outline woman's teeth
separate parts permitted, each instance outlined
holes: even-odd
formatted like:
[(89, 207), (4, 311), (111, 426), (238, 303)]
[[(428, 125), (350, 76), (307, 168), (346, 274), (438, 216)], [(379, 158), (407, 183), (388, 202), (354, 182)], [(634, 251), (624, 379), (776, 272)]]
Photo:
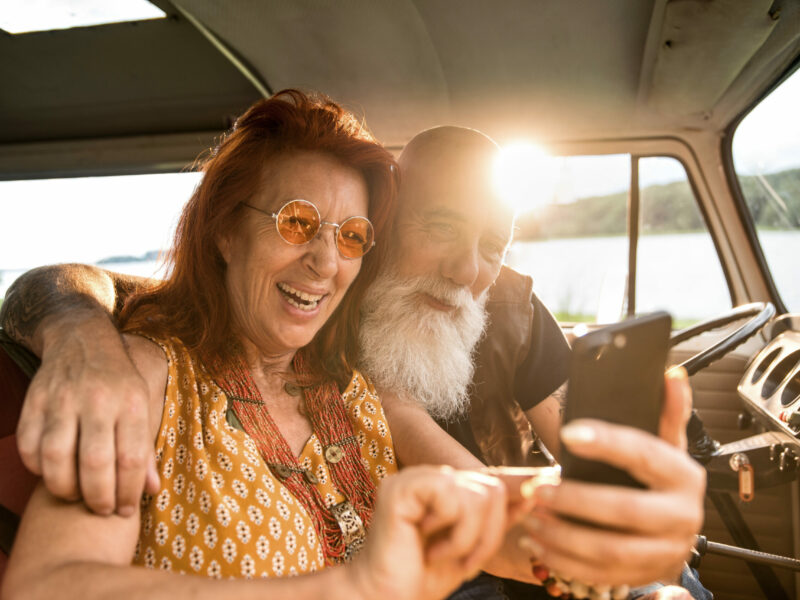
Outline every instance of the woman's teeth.
[(284, 283), (278, 283), (277, 286), (289, 303), (293, 306), (301, 310), (308, 311), (314, 310), (324, 295), (310, 294), (297, 289)]

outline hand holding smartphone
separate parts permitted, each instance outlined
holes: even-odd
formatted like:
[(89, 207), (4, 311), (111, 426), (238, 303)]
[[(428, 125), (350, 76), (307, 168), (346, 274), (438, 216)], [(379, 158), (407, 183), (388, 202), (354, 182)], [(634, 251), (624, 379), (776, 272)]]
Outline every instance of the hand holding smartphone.
[[(580, 418), (598, 419), (621, 425), (636, 427), (657, 435), (663, 397), (664, 374), (671, 329), (671, 316), (665, 312), (656, 312), (599, 329), (576, 339), (573, 344), (564, 423)], [(565, 446), (561, 453), (562, 477), (585, 481), (637, 487), (645, 487), (625, 472), (605, 463), (583, 459), (571, 454)]]

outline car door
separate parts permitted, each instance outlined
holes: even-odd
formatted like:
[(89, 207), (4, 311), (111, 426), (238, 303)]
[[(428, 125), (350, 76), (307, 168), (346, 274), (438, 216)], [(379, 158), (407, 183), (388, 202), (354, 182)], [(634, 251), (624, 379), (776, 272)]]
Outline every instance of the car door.
[[(647, 140), (608, 142), (554, 147), (555, 156), (547, 169), (545, 198), (519, 217), (519, 232), (506, 260), (511, 266), (533, 276), (535, 291), (556, 315), (569, 337), (625, 317), (661, 309), (671, 311), (675, 331), (725, 312), (737, 304), (732, 282), (741, 277), (735, 262), (722, 260), (719, 249), (730, 243), (709, 215), (712, 197), (703, 179), (702, 167), (689, 143), (657, 138)], [(696, 407), (711, 436), (724, 444), (754, 432), (740, 429), (741, 402), (735, 390), (750, 360), (765, 342), (762, 333), (690, 378)], [(762, 550), (789, 556), (795, 556), (791, 486), (759, 490), (753, 501), (739, 507)], [(702, 582), (721, 598), (762, 598), (764, 593), (753, 576), (740, 560), (708, 555), (699, 563)], [(671, 350), (669, 362), (677, 365), (719, 340), (740, 322), (720, 331), (713, 331), (684, 342)], [(735, 543), (710, 500), (706, 502), (707, 517), (703, 533), (711, 540), (730, 544)], [(792, 572), (777, 572), (778, 580), (790, 597), (796, 596)]]

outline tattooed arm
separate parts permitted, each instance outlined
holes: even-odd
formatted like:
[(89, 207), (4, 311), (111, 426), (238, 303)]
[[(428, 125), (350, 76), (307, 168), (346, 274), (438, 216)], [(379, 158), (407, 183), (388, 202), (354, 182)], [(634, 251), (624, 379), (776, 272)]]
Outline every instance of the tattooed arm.
[(565, 382), (555, 391), (541, 402), (525, 412), (535, 436), (538, 436), (553, 456), (558, 460), (560, 451), (559, 430), (561, 426), (567, 386)]
[(133, 513), (144, 485), (152, 489), (157, 483), (147, 431), (147, 387), (128, 356), (113, 319), (127, 296), (148, 280), (113, 273), (91, 266), (68, 264), (35, 269), (21, 276), (9, 289), (0, 314), (0, 323), (9, 335), (40, 356), (43, 362), (28, 390), (17, 430), (17, 441), (23, 462), (32, 471), (42, 476), (49, 491), (56, 496), (72, 500), (82, 495), (90, 509), (106, 514), (116, 510), (121, 514)]
[(38, 355), (42, 356), (43, 338), (47, 331), (48, 320), (53, 322), (65, 317), (72, 318), (79, 311), (93, 313), (97, 316), (115, 316), (129, 294), (147, 283), (146, 279), (107, 271), (92, 266), (76, 264), (64, 264), (37, 268), (29, 271), (17, 279), (7, 292), (0, 314), (0, 324), (11, 337)]

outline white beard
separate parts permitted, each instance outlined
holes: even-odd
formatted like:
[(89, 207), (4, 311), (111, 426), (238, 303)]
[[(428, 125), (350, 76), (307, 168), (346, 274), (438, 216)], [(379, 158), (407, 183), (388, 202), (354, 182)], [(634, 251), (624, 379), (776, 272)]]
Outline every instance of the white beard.
[[(366, 293), (361, 310), (360, 339), (360, 367), (376, 386), (421, 403), (432, 417), (442, 420), (452, 419), (465, 412), (469, 404), (469, 388), (474, 369), (473, 352), (484, 331), (487, 319), (485, 308), (487, 293), (475, 300), (468, 290), (435, 276), (427, 276), (411, 279), (401, 279), (385, 267)], [(449, 312), (438, 310), (427, 304), (420, 294), (427, 294), (456, 308)]]

